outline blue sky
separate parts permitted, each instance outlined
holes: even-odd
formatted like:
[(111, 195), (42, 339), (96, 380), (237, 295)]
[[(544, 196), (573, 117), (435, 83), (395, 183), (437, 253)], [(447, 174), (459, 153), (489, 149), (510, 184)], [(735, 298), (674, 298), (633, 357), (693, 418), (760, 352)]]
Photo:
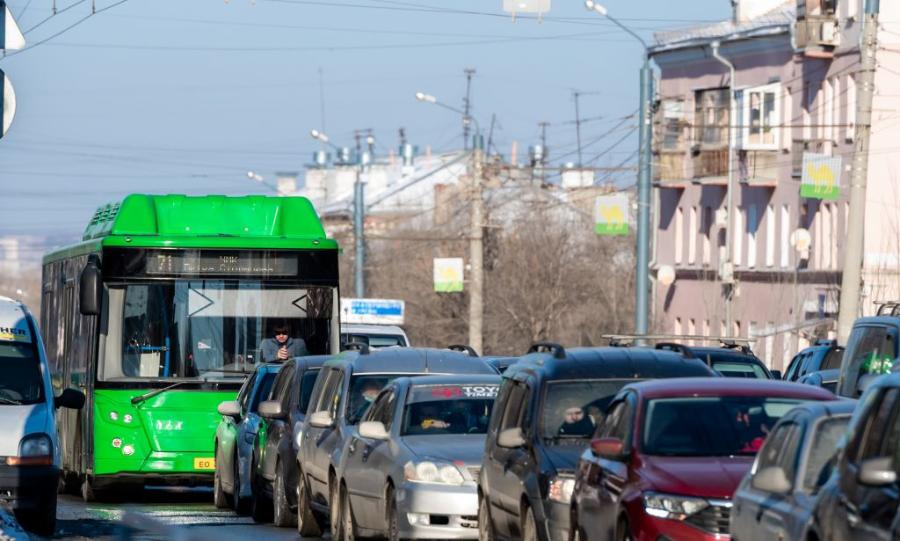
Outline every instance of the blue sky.
[[(473, 83), (473, 110), (486, 130), (496, 114), (494, 138), (497, 149), (506, 154), (515, 139), (522, 150), (539, 140), (538, 122), (547, 120), (551, 160), (574, 159), (573, 88), (589, 93), (581, 98), (582, 116), (591, 119), (582, 129), (586, 160), (608, 150), (593, 163), (609, 167), (629, 160), (636, 149), (630, 121), (611, 131), (619, 119), (636, 111), (641, 49), (637, 42), (603, 19), (585, 10), (581, 1), (555, 0), (546, 20), (512, 19), (502, 12), (499, 0), (130, 0), (90, 17), (92, 0), (57, 0), (58, 14), (51, 17), (52, 0), (11, 0), (8, 4), (30, 42), (37, 43), (75, 24), (71, 29), (29, 50), (2, 58), (0, 66), (16, 88), (18, 109), (13, 125), (0, 144), (0, 168), (5, 194), (0, 200), (0, 234), (80, 234), (96, 206), (132, 192), (244, 194), (260, 191), (245, 175), (250, 169), (271, 177), (275, 171), (301, 170), (317, 147), (307, 132), (321, 126), (319, 69), (324, 80), (325, 130), (337, 144), (350, 144), (354, 128), (372, 128), (381, 154), (398, 145), (397, 128), (405, 127), (411, 143), (444, 151), (461, 147), (460, 120), (448, 111), (417, 102), (413, 93), (422, 89), (459, 108), (465, 88), (464, 67), (478, 70)], [(690, 26), (730, 16), (729, 0), (607, 0), (609, 11), (649, 39), (654, 29)], [(95, 0), (98, 11), (116, 0)], [(612, 150), (607, 148), (624, 136), (625, 140)]]

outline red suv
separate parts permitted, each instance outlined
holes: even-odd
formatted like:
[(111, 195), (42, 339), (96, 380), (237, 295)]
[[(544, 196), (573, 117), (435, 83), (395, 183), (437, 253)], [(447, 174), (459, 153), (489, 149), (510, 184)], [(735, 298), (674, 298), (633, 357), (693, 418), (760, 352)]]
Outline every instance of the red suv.
[(685, 378), (649, 381), (624, 387), (611, 402), (590, 446), (579, 461), (571, 504), (570, 539), (655, 541), (661, 540), (728, 540), (731, 498), (767, 434), (782, 415), (800, 402), (835, 400), (833, 393), (812, 386), (768, 380), (748, 380), (725, 378)]

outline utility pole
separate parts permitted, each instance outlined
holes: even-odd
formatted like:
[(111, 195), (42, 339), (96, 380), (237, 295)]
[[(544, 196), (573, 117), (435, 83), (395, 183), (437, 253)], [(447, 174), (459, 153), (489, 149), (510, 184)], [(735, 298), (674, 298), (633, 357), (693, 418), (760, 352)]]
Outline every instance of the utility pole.
[(469, 331), (469, 344), (478, 354), (483, 354), (483, 290), (484, 286), (483, 251), (484, 202), (483, 195), (483, 139), (477, 136), (473, 145), (472, 158), (471, 181), (470, 252)]
[(370, 129), (365, 130), (355, 130), (354, 134), (356, 145), (356, 178), (354, 184), (354, 201), (353, 224), (355, 247), (354, 270), (354, 290), (357, 298), (365, 298), (365, 283), (364, 272), (366, 255), (365, 250), (364, 222), (365, 216), (364, 185), (362, 181), (362, 173), (367, 164), (363, 161), (362, 146), (362, 138), (366, 135), (370, 159), (374, 154), (374, 139)]
[(546, 186), (546, 175), (547, 153), (547, 136), (546, 132), (549, 122), (543, 121), (539, 123), (539, 125), (541, 132), (541, 153), (539, 163), (541, 170), (541, 182), (542, 186)]
[(582, 154), (581, 131), (581, 120), (579, 106), (579, 98), (581, 93), (576, 90), (573, 93), (575, 108), (575, 116), (576, 136), (577, 146), (578, 164), (579, 170), (582, 166), (583, 160)]
[(463, 71), (466, 77), (466, 95), (464, 100), (464, 104), (463, 113), (464, 111), (463, 126), (464, 150), (469, 150), (470, 125), (471, 99), (471, 85), (472, 79), (476, 71), (474, 68), (467, 68)]
[(879, 0), (867, 0), (865, 8), (863, 33), (861, 41), (861, 65), (857, 81), (857, 109), (856, 146), (853, 159), (850, 187), (850, 201), (847, 238), (843, 268), (838, 321), (838, 343), (846, 344), (854, 322), (859, 312), (860, 291), (864, 249), (864, 229), (868, 166), (876, 60), (879, 5)]

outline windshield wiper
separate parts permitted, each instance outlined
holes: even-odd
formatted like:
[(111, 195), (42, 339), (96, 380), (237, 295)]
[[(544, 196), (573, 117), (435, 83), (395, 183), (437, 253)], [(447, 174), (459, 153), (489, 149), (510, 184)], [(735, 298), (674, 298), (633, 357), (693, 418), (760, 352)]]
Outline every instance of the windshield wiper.
[(139, 404), (147, 400), (181, 385), (189, 382), (187, 381), (179, 381), (160, 389), (156, 389), (148, 392), (142, 395), (131, 398), (131, 403), (135, 405)]
[(0, 397), (0, 404), (13, 405), (21, 405), (24, 403), (21, 401), (4, 397)]

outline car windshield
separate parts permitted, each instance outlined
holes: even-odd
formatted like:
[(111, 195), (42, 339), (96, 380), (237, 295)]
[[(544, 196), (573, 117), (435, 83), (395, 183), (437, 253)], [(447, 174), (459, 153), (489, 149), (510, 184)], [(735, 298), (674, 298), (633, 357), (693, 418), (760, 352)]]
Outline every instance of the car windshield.
[(729, 377), (759, 379), (769, 379), (763, 367), (752, 362), (718, 361), (713, 361), (713, 368), (724, 376)]
[(860, 395), (866, 383), (874, 377), (890, 373), (897, 354), (897, 347), (893, 333), (883, 326), (860, 326), (853, 330), (848, 340), (848, 344), (843, 356), (844, 361), (842, 365), (843, 374), (840, 384), (839, 394), (843, 396), (856, 397)]
[(36, 404), (44, 400), (44, 389), (39, 358), (35, 355), (35, 349), (31, 344), (9, 343), (0, 343), (0, 387), (0, 407), (7, 405)]
[(477, 434), (486, 434), (492, 408), (499, 389), (499, 384), (472, 384), (454, 385), (441, 385), (415, 386), (410, 390), (404, 412), (401, 435)]
[(758, 451), (769, 432), (781, 416), (803, 400), (790, 398), (755, 396), (726, 396), (652, 399), (648, 401), (644, 418), (642, 434), (642, 449), (645, 454), (665, 456), (714, 456), (753, 455)]
[(333, 289), (324, 287), (306, 288), (283, 287), (259, 281), (231, 280), (171, 280), (143, 284), (111, 285), (109, 292), (109, 333), (105, 343), (104, 361), (98, 369), (98, 379), (108, 381), (149, 379), (223, 380), (245, 377), (260, 361), (271, 362), (303, 355), (329, 353), (333, 298)]
[(348, 424), (353, 425), (357, 424), (364, 414), (370, 405), (378, 395), (382, 389), (396, 378), (416, 374), (365, 375), (355, 375), (351, 377), (346, 413), (346, 420)]
[(562, 439), (589, 439), (602, 418), (602, 413), (615, 395), (623, 386), (639, 380), (629, 379), (613, 380), (605, 379), (573, 382), (552, 382), (547, 385), (541, 416), (541, 433), (544, 439), (556, 441)]

